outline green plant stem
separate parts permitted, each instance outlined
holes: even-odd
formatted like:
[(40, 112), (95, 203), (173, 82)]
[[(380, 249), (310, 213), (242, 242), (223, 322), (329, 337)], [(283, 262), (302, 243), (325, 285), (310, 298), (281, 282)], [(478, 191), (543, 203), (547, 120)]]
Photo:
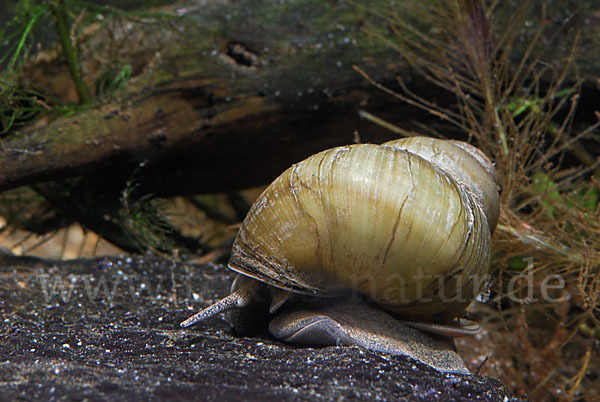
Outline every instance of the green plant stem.
[(509, 156), (509, 151), (506, 134), (503, 124), (498, 113), (498, 106), (491, 105), (494, 109), (494, 124), (497, 132), (500, 139), (503, 152), (505, 157)]
[(79, 96), (80, 103), (84, 105), (90, 105), (92, 101), (88, 88), (82, 78), (76, 55), (72, 45), (70, 35), (66, 25), (66, 14), (62, 4), (60, 1), (52, 10), (55, 21), (56, 28), (62, 45), (65, 58), (77, 91)]
[(39, 17), (44, 13), (45, 9), (39, 8), (33, 16), (28, 22), (20, 38), (19, 42), (11, 60), (7, 67), (6, 71), (12, 71), (20, 54), (23, 49), (26, 40), (28, 36), (36, 22)]

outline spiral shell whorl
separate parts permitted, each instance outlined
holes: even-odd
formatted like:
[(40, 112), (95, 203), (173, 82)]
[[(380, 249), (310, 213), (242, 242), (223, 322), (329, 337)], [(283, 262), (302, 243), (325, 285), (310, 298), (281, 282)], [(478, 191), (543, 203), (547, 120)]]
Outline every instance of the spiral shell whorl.
[(497, 224), (499, 208), (497, 177), (492, 163), (482, 151), (466, 142), (451, 140), (445, 140), (423, 137), (412, 137), (387, 142), (381, 145), (405, 150), (416, 154), (439, 167), (447, 173), (459, 184), (465, 187), (475, 195), (487, 218), (490, 231), (493, 232)]
[(288, 169), (270, 185), (253, 205), (234, 244), (230, 268), (274, 286), (300, 293), (332, 295), (353, 291), (363, 294), (388, 311), (416, 319), (443, 321), (459, 315), (480, 290), (489, 263), (490, 237), (487, 220), (476, 196), (439, 167), (414, 153), (387, 145), (362, 144), (331, 149), (312, 156)]

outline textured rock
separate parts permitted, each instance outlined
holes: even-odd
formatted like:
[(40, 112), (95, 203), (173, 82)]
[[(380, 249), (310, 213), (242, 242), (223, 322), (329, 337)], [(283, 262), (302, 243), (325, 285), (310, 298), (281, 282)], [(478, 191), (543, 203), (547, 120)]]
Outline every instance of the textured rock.
[(274, 399), (331, 400), (343, 397), (367, 399), (512, 400), (500, 382), (486, 377), (439, 373), (413, 360), (354, 347), (298, 348), (281, 343), (267, 336), (247, 338), (235, 336), (222, 316), (188, 329), (180, 329), (178, 324), (192, 312), (228, 292), (231, 274), (221, 266), (180, 263), (168, 259), (133, 257), (87, 259), (58, 262), (0, 254), (0, 385), (4, 397), (35, 400), (85, 398), (93, 399), (240, 399), (253, 400)]

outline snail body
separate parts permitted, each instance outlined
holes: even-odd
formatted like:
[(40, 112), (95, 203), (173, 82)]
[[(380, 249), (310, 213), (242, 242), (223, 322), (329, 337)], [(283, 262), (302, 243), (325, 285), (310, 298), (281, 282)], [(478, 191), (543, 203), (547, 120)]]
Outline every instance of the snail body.
[[(359, 295), (391, 315), (413, 321), (445, 323), (461, 315), (467, 306), (480, 293), (488, 271), (492, 232), (498, 217), (498, 193), (492, 165), (482, 152), (468, 144), (420, 137), (415, 137), (378, 145), (362, 144), (339, 147), (320, 152), (289, 168), (268, 187), (252, 206), (234, 242), (229, 268), (253, 280), (244, 279), (232, 294), (182, 323), (184, 327), (220, 311), (251, 304), (266, 285), (272, 289), (271, 312), (276, 311), (292, 294), (306, 294), (325, 300), (350, 294)], [(290, 319), (293, 327), (298, 317)]]

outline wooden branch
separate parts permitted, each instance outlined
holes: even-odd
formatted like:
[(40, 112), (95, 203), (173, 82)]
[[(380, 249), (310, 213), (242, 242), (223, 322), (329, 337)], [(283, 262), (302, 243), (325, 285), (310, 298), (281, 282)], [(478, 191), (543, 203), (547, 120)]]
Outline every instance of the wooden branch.
[[(408, 72), (397, 53), (361, 30), (364, 24), (386, 31), (387, 22), (371, 11), (387, 6), (385, 0), (362, 3), (299, 0), (281, 5), (259, 0), (228, 1), (219, 0), (195, 9), (190, 7), (184, 19), (170, 21), (170, 31), (163, 26), (138, 24), (122, 35), (132, 48), (127, 57), (138, 71), (126, 87), (112, 101), (67, 117), (60, 118), (43, 127), (10, 135), (0, 143), (0, 191), (35, 182), (84, 175), (126, 178), (135, 176), (142, 192), (160, 195), (226, 191), (266, 183), (293, 163), (321, 149), (354, 142), (356, 131), (363, 142), (382, 142), (396, 135), (359, 118), (358, 109), (364, 109), (409, 131), (412, 121), (427, 121), (421, 112), (400, 103), (370, 85), (351, 68), (357, 64), (379, 82), (396, 90), (394, 79), (398, 73), (405, 79)], [(444, 105), (454, 96), (436, 90), (436, 103)], [(422, 94), (433, 88), (424, 82), (415, 82)]]
[[(367, 9), (344, 3), (333, 5), (315, 1), (306, 1), (285, 9), (267, 2), (245, 1), (234, 5), (222, 0), (208, 9), (201, 9), (176, 23), (185, 36), (171, 36), (170, 43), (163, 44), (160, 57), (152, 63), (152, 67), (135, 77), (115, 101), (68, 117), (60, 118), (41, 128), (11, 136), (1, 143), (0, 168), (0, 191), (41, 180), (63, 178), (105, 168), (108, 175), (130, 175), (134, 169), (140, 170), (143, 190), (160, 195), (220, 191), (260, 184), (275, 176), (292, 163), (320, 149), (353, 142), (356, 130), (364, 140), (381, 141), (394, 136), (360, 121), (357, 112), (361, 104), (388, 115), (401, 112), (402, 106), (392, 105), (351, 69), (353, 64), (365, 65), (377, 78), (390, 81), (396, 73), (397, 55), (360, 31)], [(254, 11), (255, 20), (249, 20), (240, 10)], [(267, 12), (279, 14), (263, 21)], [(222, 19), (224, 13), (231, 13), (231, 19)]]

